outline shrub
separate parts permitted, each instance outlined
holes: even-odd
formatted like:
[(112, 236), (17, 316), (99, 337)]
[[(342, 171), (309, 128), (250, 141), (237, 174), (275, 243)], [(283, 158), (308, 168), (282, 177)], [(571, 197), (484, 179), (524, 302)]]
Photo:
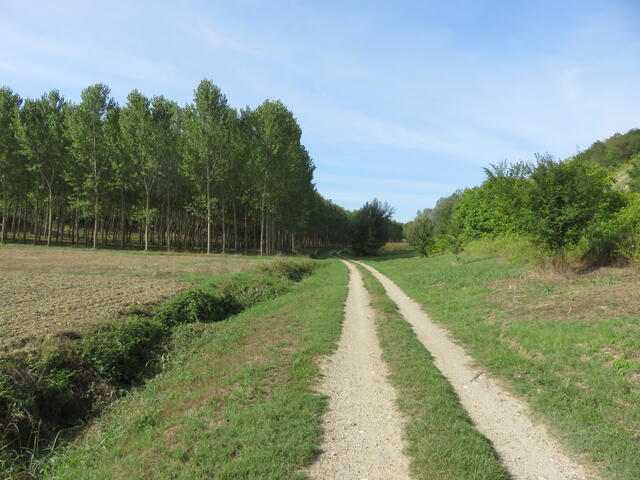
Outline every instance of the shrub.
[(432, 247), (434, 243), (434, 231), (433, 224), (427, 215), (422, 214), (407, 225), (407, 240), (417, 251), (422, 256), (428, 256), (431, 252)]
[(249, 273), (248, 272), (225, 278), (217, 287), (217, 293), (221, 298), (226, 299), (229, 305), (235, 305), (235, 313), (261, 302), (274, 298), (286, 292), (289, 286), (288, 280), (284, 277), (280, 276), (274, 276), (258, 275)]
[(614, 215), (602, 217), (599, 221), (594, 223), (587, 231), (583, 240), (585, 247), (584, 260), (592, 264), (603, 264), (613, 262), (618, 262), (635, 264), (640, 263), (640, 195), (636, 195), (630, 198), (629, 204)]
[(301, 280), (312, 272), (316, 268), (317, 264), (312, 261), (306, 260), (287, 260), (283, 258), (276, 258), (276, 259), (259, 267), (258, 271), (273, 277), (285, 278), (292, 281), (297, 282)]
[(529, 198), (530, 217), (526, 228), (535, 244), (551, 252), (560, 252), (565, 250), (567, 246), (578, 242), (592, 221), (599, 217), (603, 218), (613, 213), (624, 205), (621, 194), (612, 190), (613, 180), (605, 170), (596, 164), (578, 160), (563, 162), (557, 162), (548, 157), (541, 157), (531, 177), (532, 181)]

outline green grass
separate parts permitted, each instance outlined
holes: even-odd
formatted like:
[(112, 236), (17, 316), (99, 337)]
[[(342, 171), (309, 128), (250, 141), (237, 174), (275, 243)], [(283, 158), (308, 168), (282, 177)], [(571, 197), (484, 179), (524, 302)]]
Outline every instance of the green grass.
[(365, 286), (372, 296), (372, 306), (377, 312), (377, 330), (383, 353), (383, 358), (390, 371), (389, 379), (396, 390), (398, 405), (405, 418), (404, 427), (407, 445), (405, 451), (410, 458), (412, 478), (428, 480), (497, 480), (510, 478), (497, 457), (489, 441), (474, 428), (450, 384), (435, 366), (429, 352), (416, 337), (411, 327), (399, 313), (394, 302), (387, 297), (381, 284), (365, 269), (358, 267), (364, 277)]
[(625, 306), (624, 302), (637, 298), (638, 274), (630, 274), (622, 280), (615, 276), (591, 277), (564, 280), (542, 277), (523, 278), (531, 267), (498, 261), (494, 258), (464, 258), (458, 263), (448, 256), (423, 259), (397, 256), (372, 258), (367, 261), (393, 280), (410, 296), (422, 304), (433, 320), (445, 326), (482, 366), (505, 381), (507, 387), (528, 401), (537, 417), (547, 423), (555, 434), (578, 457), (599, 469), (603, 477), (612, 480), (637, 480), (640, 468), (640, 321), (637, 314), (630, 314), (637, 305)]
[(143, 388), (119, 401), (89, 431), (79, 443), (49, 461), (48, 478), (63, 479), (192, 479), (196, 478), (249, 479), (304, 478), (299, 472), (316, 457), (322, 438), (321, 418), (325, 408), (325, 399), (313, 391), (319, 375), (316, 359), (334, 350), (340, 333), (347, 282), (346, 268), (336, 261), (329, 262), (278, 299), (262, 303), (230, 320), (216, 324), (192, 324), (180, 327), (174, 336), (176, 351), (166, 370)]

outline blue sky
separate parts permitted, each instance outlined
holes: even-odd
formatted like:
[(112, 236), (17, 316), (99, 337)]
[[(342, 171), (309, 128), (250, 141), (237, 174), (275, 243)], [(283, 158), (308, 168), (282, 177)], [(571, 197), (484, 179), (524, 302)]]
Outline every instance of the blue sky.
[(267, 98), (279, 98), (292, 109), (303, 129), (303, 140), (316, 164), (316, 184), (321, 194), (352, 210), (375, 196), (394, 205), (397, 220), (409, 221), (418, 209), (432, 206), (438, 198), (483, 181), (482, 166), (502, 160), (528, 160), (537, 152), (566, 157), (614, 133), (640, 126), (640, 1), (383, 1), (304, 1), (150, 2), (25, 1), (0, 0), (0, 84), (8, 85), (25, 97), (39, 96), (47, 89), (57, 88), (68, 98), (77, 100), (83, 88), (98, 81), (108, 84), (121, 104), (134, 87), (148, 95), (163, 94), (182, 103), (190, 102), (195, 85), (205, 76), (221, 86), (233, 107), (255, 106)]

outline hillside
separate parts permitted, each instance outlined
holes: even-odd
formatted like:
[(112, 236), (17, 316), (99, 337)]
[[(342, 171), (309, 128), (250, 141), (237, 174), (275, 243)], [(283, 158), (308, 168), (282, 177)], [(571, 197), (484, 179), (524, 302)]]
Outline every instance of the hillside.
[(616, 133), (604, 141), (596, 141), (587, 149), (576, 155), (576, 158), (584, 159), (595, 162), (610, 171), (616, 180), (616, 185), (623, 189), (629, 188), (634, 191), (640, 191), (640, 129), (630, 129), (626, 134)]

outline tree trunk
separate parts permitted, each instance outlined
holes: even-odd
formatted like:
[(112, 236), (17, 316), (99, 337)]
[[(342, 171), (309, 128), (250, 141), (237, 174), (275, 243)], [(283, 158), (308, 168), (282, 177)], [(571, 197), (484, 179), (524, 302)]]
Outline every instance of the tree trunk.
[(166, 236), (167, 252), (171, 251), (170, 250), (170, 237), (171, 233), (170, 228), (171, 228), (170, 219), (170, 208), (169, 210), (170, 200), (169, 195), (167, 195), (166, 219)]
[(233, 206), (233, 213), (234, 233), (234, 252), (237, 253), (238, 251), (238, 241), (237, 222), (236, 203), (234, 199)]
[(246, 211), (245, 210), (244, 219), (244, 250), (245, 254), (248, 253), (248, 215)]
[(95, 251), (97, 245), (98, 225), (98, 190), (96, 186), (94, 189), (94, 222), (93, 239), (93, 243), (92, 247)]
[(149, 214), (149, 208), (150, 198), (149, 189), (145, 188), (146, 193), (145, 214), (144, 238), (144, 251), (147, 252), (148, 250), (148, 236)]
[(53, 199), (52, 194), (52, 190), (50, 186), (48, 190), (49, 192), (48, 217), (47, 226), (47, 246), (50, 246), (51, 240), (52, 215), (52, 203)]
[(5, 238), (7, 218), (7, 208), (6, 189), (3, 184), (3, 202), (2, 225), (2, 229), (0, 235), (0, 244), (4, 244), (5, 242)]
[(120, 221), (121, 239), (120, 243), (121, 245), (121, 249), (125, 248), (126, 237), (125, 226), (125, 194), (124, 185), (122, 185), (120, 191), (121, 189), (121, 216)]

